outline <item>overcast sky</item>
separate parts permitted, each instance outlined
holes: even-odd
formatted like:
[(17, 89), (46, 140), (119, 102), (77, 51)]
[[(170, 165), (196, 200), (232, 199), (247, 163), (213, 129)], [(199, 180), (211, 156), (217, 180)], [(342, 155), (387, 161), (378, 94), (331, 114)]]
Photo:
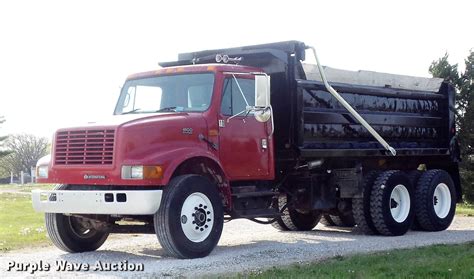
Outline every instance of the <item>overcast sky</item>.
[(179, 52), (228, 47), (288, 40), (300, 40), (316, 47), (323, 64), (333, 67), (354, 70), (360, 69), (429, 77), (428, 68), (431, 62), (448, 52), (452, 63), (463, 64), (463, 60), (474, 46), (473, 23), (474, 1), (296, 1), (105, 1), (17, 1), (1, 0), (0, 5), (0, 114), (8, 120), (0, 128), (0, 135), (15, 133), (31, 133), (50, 138), (56, 128), (98, 119), (112, 114), (119, 89), (128, 74), (157, 68), (159, 61), (175, 60)]

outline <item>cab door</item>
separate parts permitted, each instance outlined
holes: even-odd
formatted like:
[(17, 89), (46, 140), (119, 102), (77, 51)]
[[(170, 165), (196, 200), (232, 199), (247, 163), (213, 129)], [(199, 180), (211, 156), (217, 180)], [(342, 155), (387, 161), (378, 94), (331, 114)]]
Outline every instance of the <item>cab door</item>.
[(230, 75), (225, 77), (222, 93), (221, 106), (218, 119), (219, 123), (219, 152), (220, 160), (227, 174), (231, 180), (271, 179), (274, 176), (270, 163), (272, 148), (267, 123), (262, 123), (257, 121), (252, 114), (246, 115), (246, 112), (236, 117), (235, 115), (245, 110), (247, 105), (253, 106), (255, 99), (255, 80), (253, 76), (235, 76)]

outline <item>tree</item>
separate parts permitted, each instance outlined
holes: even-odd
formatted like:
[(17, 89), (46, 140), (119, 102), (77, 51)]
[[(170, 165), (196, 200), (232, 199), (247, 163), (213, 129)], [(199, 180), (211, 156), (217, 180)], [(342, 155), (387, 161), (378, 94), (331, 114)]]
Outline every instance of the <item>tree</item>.
[(6, 172), (12, 172), (16, 175), (19, 175), (21, 171), (28, 173), (32, 167), (36, 166), (37, 161), (48, 153), (48, 141), (46, 138), (42, 138), (27, 134), (21, 134), (19, 135), (15, 135), (9, 136), (5, 143), (5, 147), (12, 152), (11, 153), (3, 157), (0, 162), (0, 167)]
[(448, 55), (447, 53), (441, 58), (433, 62), (429, 68), (430, 73), (435, 77), (442, 78), (452, 83), (456, 88), (456, 116), (457, 132), (461, 147), (461, 153), (462, 161), (460, 165), (461, 169), (461, 178), (463, 186), (464, 198), (469, 201), (474, 202), (474, 165), (471, 158), (474, 156), (474, 67), (474, 52), (473, 49), (465, 60), (465, 68), (464, 72), (459, 73), (457, 64), (451, 65), (448, 61)]
[[(4, 145), (3, 147), (4, 141), (9, 137), (5, 136), (0, 136), (0, 158), (1, 158), (6, 155), (10, 153), (7, 149), (4, 149)], [(0, 124), (2, 124), (6, 121), (5, 120), (3, 116), (0, 116)]]

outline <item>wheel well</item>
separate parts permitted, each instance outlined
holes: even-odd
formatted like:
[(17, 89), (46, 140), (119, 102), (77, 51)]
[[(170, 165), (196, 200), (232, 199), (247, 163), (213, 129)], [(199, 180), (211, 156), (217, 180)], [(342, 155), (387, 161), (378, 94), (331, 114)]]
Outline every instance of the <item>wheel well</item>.
[(172, 176), (172, 178), (180, 175), (189, 174), (194, 174), (201, 175), (207, 178), (216, 185), (220, 194), (223, 204), (226, 209), (230, 210), (232, 205), (231, 197), (230, 186), (229, 182), (220, 166), (213, 160), (209, 158), (203, 157), (194, 157), (183, 162), (177, 167)]

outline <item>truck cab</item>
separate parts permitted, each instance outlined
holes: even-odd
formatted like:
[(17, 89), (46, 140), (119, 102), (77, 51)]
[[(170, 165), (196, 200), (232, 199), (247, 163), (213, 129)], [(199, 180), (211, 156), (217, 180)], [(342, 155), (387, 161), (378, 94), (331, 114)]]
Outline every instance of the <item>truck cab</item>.
[[(257, 115), (268, 107), (256, 108), (255, 104), (257, 89), (256, 76), (269, 81), (261, 69), (237, 65), (209, 64), (204, 65), (178, 66), (130, 75), (124, 83), (112, 119), (91, 123), (84, 126), (59, 129), (55, 134), (52, 155), (38, 163), (38, 183), (56, 183), (61, 185), (55, 193), (34, 193), (35, 209), (54, 214), (68, 213), (69, 222), (76, 222), (78, 226), (93, 228), (85, 214), (102, 215), (103, 222), (110, 222), (110, 214), (136, 217), (149, 221), (144, 216), (155, 214), (160, 206), (164, 191), (172, 181), (187, 174), (199, 175), (201, 180), (215, 188), (221, 207), (216, 217), (223, 218), (223, 213), (232, 213), (232, 201), (230, 181), (247, 180), (274, 180), (273, 146), (271, 121), (259, 121)], [(198, 199), (192, 207), (211, 202), (207, 199)], [(208, 230), (206, 224), (192, 228), (202, 234), (201, 229)], [(189, 211), (189, 220), (198, 213)], [(105, 228), (94, 228), (99, 231)]]
[(247, 113), (247, 106), (255, 106), (255, 73), (262, 73), (261, 70), (244, 66), (210, 65), (172, 67), (155, 71), (135, 74), (128, 77), (122, 89), (112, 118), (101, 122), (90, 123), (86, 126), (61, 129), (55, 135), (52, 161), (44, 163), (48, 168), (47, 178), (38, 177), (40, 182), (75, 184), (149, 186), (167, 185), (177, 167), (187, 160), (195, 158), (212, 161), (226, 169), (226, 177), (232, 180), (245, 179), (255, 179), (270, 180), (274, 177), (271, 131), (271, 123), (257, 121), (252, 112)]

